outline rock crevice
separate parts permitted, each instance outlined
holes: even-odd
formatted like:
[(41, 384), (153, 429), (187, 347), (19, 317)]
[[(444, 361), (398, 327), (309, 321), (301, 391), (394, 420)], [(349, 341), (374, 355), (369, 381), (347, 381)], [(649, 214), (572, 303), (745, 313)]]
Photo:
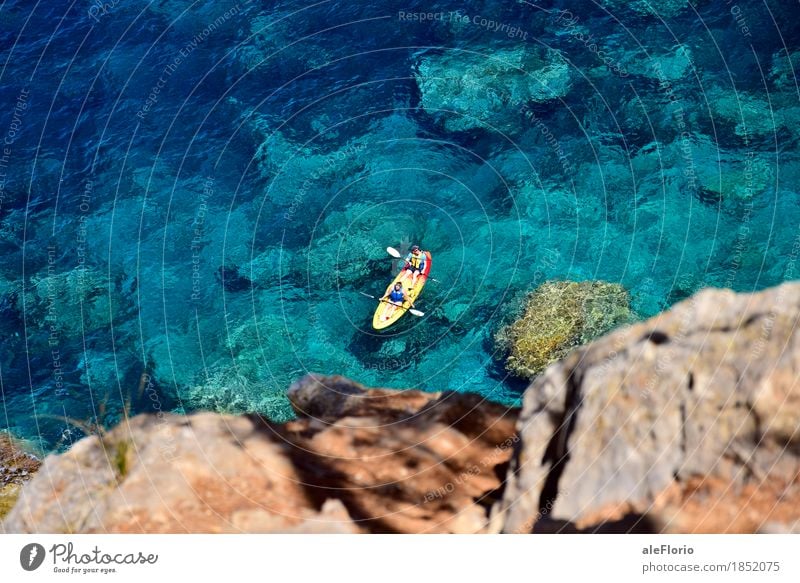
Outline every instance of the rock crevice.
[(505, 532), (634, 530), (680, 532), (751, 532), (781, 524), (790, 530), (800, 518), (800, 457), (792, 446), (800, 435), (800, 284), (785, 284), (778, 288), (750, 295), (708, 289), (651, 320), (622, 329), (577, 350), (536, 379), (527, 390), (517, 429), (521, 442), (501, 505)]
[[(64, 454), (49, 457), (2, 526), (7, 532), (449, 532), (486, 532), (490, 526), (489, 512), (502, 496), (504, 469), (510, 457), (517, 411), (487, 402), (477, 395), (369, 389), (342, 377), (309, 376), (291, 386), (288, 395), (299, 416), (293, 421), (279, 425), (254, 415), (238, 417), (212, 414), (137, 416), (102, 437), (85, 438)], [(124, 444), (123, 454), (107, 444)]]

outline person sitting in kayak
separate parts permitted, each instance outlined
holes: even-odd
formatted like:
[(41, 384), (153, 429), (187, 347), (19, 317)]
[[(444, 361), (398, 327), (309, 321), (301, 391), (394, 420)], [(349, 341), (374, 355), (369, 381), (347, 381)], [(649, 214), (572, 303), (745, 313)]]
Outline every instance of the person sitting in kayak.
[(393, 287), (390, 288), (385, 295), (380, 298), (380, 301), (386, 301), (389, 305), (385, 311), (384, 318), (386, 320), (390, 319), (397, 309), (398, 307), (402, 307), (405, 301), (409, 301), (411, 307), (413, 308), (413, 302), (410, 297), (405, 291), (401, 282), (396, 282)]
[(422, 251), (418, 245), (413, 245), (410, 253), (406, 256), (404, 270), (409, 271), (412, 275), (412, 280), (411, 289), (416, 285), (418, 275), (424, 271), (426, 264), (426, 254)]

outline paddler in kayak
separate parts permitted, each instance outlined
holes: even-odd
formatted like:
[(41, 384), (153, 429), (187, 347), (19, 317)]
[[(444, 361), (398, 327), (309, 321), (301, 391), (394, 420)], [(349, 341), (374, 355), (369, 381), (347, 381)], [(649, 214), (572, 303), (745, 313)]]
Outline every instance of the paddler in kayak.
[(424, 271), (426, 263), (426, 254), (422, 251), (418, 245), (413, 245), (409, 254), (406, 256), (404, 270), (409, 271), (412, 275), (412, 280), (411, 289), (416, 285), (418, 275)]
[(388, 290), (386, 294), (380, 298), (380, 301), (384, 301), (389, 304), (383, 316), (384, 320), (390, 319), (397, 309), (398, 307), (402, 307), (405, 301), (409, 301), (411, 308), (415, 307), (411, 299), (405, 291), (401, 282), (396, 282), (393, 287)]

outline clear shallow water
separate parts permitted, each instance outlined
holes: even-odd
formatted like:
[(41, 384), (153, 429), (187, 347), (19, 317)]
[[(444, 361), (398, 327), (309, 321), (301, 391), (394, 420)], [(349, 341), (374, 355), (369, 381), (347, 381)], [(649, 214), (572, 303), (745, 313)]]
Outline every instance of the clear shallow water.
[[(280, 420), (290, 414), (283, 393), (290, 382), (308, 371), (344, 374), (370, 385), (475, 391), (500, 402), (514, 403), (521, 389), (496, 361), (492, 337), (525, 293), (550, 277), (618, 281), (630, 290), (637, 315), (648, 317), (706, 285), (751, 291), (796, 278), (800, 117), (798, 8), (775, 2), (740, 2), (735, 6), (673, 0), (648, 13), (647, 3), (603, 2), (344, 3), (128, 2), (61, 7), (9, 1), (0, 7), (2, 176), (0, 207), (0, 368), (3, 426), (46, 447), (67, 445), (82, 433), (66, 420), (115, 423), (126, 408), (132, 412), (166, 410), (260, 411)], [(370, 330), (373, 302), (357, 292), (381, 293), (394, 269), (383, 248), (415, 242), (433, 251), (433, 277), (419, 302), (427, 317), (406, 319), (383, 335)], [(418, 12), (445, 14), (421, 23)]]

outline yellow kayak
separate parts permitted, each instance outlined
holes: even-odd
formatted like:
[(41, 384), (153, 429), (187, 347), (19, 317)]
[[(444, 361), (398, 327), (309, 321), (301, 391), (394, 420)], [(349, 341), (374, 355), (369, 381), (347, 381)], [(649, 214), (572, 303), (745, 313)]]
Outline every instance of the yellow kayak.
[[(385, 293), (388, 294), (397, 282), (401, 282), (408, 297), (415, 301), (420, 295), (428, 278), (430, 272), (432, 259), (430, 252), (425, 251), (426, 263), (424, 270), (419, 275), (415, 286), (411, 288), (412, 275), (409, 271), (403, 270), (394, 278), (387, 288)], [(380, 302), (374, 314), (372, 324), (374, 329), (379, 330), (387, 328), (399, 320), (407, 312), (410, 307), (409, 301), (404, 302), (403, 306), (396, 306), (384, 300)], [(394, 311), (387, 318), (387, 316), (393, 309)]]

